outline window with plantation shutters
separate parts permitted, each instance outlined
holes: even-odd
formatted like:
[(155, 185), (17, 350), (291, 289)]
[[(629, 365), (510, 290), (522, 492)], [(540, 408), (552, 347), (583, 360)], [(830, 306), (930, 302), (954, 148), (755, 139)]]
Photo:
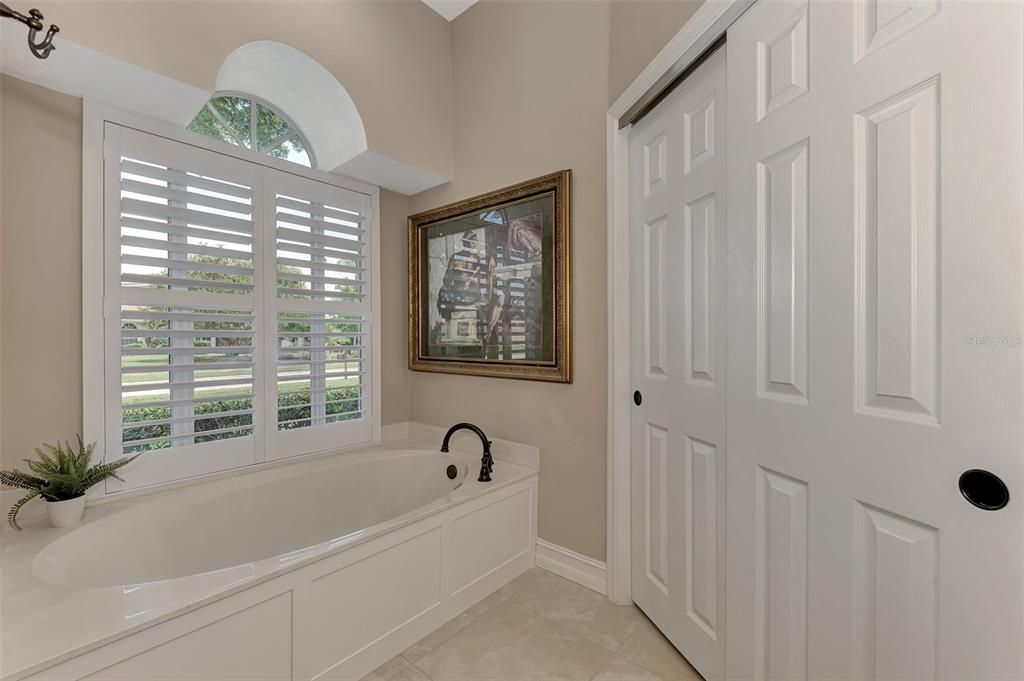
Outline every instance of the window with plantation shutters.
[[(370, 196), (242, 159), (107, 123), (104, 150), (104, 304), (105, 448), (108, 454), (144, 454), (123, 484), (135, 487), (368, 441), (373, 437), (370, 408), (372, 315)], [(115, 481), (107, 491), (123, 488)]]

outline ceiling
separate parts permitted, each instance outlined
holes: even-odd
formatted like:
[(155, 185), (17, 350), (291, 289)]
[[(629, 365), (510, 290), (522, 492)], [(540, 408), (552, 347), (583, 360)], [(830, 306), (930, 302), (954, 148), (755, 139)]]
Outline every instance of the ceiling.
[(453, 20), (476, 2), (478, 0), (423, 0), (423, 2), (449, 21)]

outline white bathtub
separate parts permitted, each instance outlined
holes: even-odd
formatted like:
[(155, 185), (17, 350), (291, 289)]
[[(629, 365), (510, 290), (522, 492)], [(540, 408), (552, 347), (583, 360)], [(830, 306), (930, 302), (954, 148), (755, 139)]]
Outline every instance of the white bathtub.
[(258, 562), (267, 558), (295, 556), (296, 552), (311, 552), (440, 500), (462, 484), (469, 468), (464, 462), (457, 463), (455, 480), (447, 479), (446, 468), (454, 462), (444, 454), (419, 451), (395, 451), (380, 459), (361, 461), (320, 471), (311, 471), (207, 497), (183, 506), (179, 494), (110, 515), (72, 531), (48, 545), (34, 560), (33, 572), (40, 580), (55, 585), (87, 588), (138, 584), (181, 578)]
[[(445, 456), (422, 444), (402, 442), (189, 486), (177, 490), (89, 507), (85, 523), (68, 530), (49, 530), (39, 509), (25, 517), (25, 533), (3, 532), (0, 674), (1, 679), (162, 678), (356, 679), (533, 565), (536, 534), (536, 468), (497, 460), (492, 483), (476, 482), (480, 456), (457, 452)], [(449, 465), (455, 465), (455, 479), (447, 478)]]

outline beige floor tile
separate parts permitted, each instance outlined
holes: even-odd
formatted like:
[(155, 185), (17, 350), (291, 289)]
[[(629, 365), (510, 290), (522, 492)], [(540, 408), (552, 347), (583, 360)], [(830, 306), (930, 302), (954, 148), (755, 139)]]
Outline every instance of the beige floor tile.
[(431, 681), (425, 674), (400, 655), (382, 665), (375, 671), (364, 677), (362, 681)]
[(615, 656), (606, 668), (600, 672), (594, 677), (593, 681), (663, 681), (652, 673), (620, 657)]
[(422, 657), (472, 622), (475, 617), (466, 613), (462, 613), (446, 623), (424, 638), (404, 651), (401, 655), (409, 661), (414, 663)]
[(498, 589), (498, 593), (507, 597), (527, 584), (544, 574), (548, 574), (547, 571), (541, 568), (533, 567), (516, 578), (507, 584)]
[(665, 637), (645, 618), (619, 651), (619, 655), (629, 661), (646, 669), (666, 681), (702, 681), (702, 678)]
[(547, 618), (551, 619), (613, 652), (618, 650), (645, 618), (635, 606), (618, 606), (596, 592), (551, 573), (546, 572), (513, 593), (512, 598)]
[(490, 610), (499, 603), (505, 600), (506, 596), (499, 591), (497, 591), (477, 602), (466, 611), (475, 618), (481, 616)]
[(588, 681), (608, 667), (614, 657), (606, 649), (516, 603), (510, 599), (498, 604), (491, 610), (419, 660), (416, 665), (433, 681), (503, 680)]

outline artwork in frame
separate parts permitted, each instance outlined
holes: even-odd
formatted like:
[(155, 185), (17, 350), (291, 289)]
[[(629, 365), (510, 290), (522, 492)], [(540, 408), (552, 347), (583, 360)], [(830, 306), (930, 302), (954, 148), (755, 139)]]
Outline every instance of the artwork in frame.
[(571, 383), (571, 170), (564, 170), (409, 217), (408, 226), (409, 284), (409, 368), (414, 370)]

